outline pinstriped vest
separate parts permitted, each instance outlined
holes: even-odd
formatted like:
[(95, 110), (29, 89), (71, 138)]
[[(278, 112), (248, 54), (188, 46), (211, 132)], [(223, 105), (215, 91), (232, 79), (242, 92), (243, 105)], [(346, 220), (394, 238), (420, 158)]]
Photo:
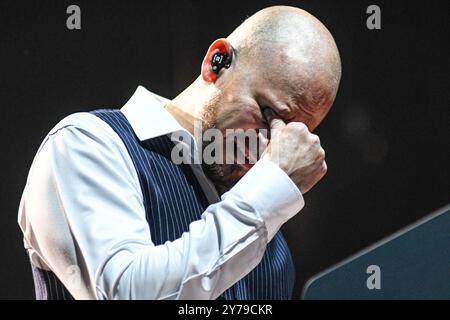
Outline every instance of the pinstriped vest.
[[(130, 124), (120, 110), (99, 110), (92, 113), (109, 125), (123, 141), (132, 160), (138, 176), (143, 198), (147, 221), (150, 229), (152, 241), (157, 245), (180, 238), (183, 232), (188, 231), (190, 223), (199, 219), (209, 204), (196, 178), (189, 165), (175, 165), (170, 159), (173, 143), (167, 135), (142, 141), (137, 138)], [(290, 252), (280, 230), (268, 245), (261, 261), (254, 270), (223, 293), (222, 298), (229, 299), (291, 299), (294, 281), (294, 269)], [(64, 299), (69, 293), (53, 273), (33, 267), (37, 298), (57, 299), (54, 293), (59, 291), (58, 299), (64, 294)]]

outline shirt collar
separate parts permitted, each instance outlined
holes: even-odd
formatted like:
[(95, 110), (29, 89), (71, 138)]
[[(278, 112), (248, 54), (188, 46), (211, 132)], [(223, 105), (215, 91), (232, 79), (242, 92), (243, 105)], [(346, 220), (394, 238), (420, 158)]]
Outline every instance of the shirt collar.
[[(164, 107), (169, 101), (169, 100), (149, 91), (142, 86), (138, 86), (134, 94), (120, 110), (125, 116), (130, 124), (139, 140), (142, 141), (180, 131), (186, 132), (191, 139), (193, 152), (197, 152), (196, 142), (193, 136), (176, 121), (176, 120)], [(203, 173), (201, 166), (193, 164), (192, 169), (200, 184), (209, 202), (214, 203), (220, 199), (213, 184)], [(186, 143), (185, 140), (180, 143)]]
[(142, 141), (179, 131), (183, 131), (187, 132), (164, 107), (169, 101), (169, 100), (151, 92), (142, 86), (138, 86), (135, 92), (125, 105), (121, 109), (121, 111), (125, 116), (129, 122), (138, 139)]

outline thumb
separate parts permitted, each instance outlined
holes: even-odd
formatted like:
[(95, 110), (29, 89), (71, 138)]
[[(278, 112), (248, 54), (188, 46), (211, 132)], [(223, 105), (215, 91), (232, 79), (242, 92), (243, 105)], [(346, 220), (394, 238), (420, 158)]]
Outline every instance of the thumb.
[(282, 129), (286, 126), (285, 122), (277, 116), (273, 110), (269, 108), (267, 108), (263, 110), (263, 112), (265, 117), (270, 126), (270, 131), (271, 129), (270, 136), (272, 137), (276, 136), (281, 129)]

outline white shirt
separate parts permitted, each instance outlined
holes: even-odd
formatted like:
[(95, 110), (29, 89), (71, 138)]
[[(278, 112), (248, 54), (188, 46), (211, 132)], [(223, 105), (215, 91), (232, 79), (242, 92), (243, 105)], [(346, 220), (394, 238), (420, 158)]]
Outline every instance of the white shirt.
[[(31, 167), (19, 209), (19, 223), (24, 235), (24, 244), (33, 264), (46, 270), (52, 270), (76, 299), (214, 299), (257, 266), (263, 256), (266, 245), (284, 223), (304, 207), (303, 197), (293, 181), (275, 164), (268, 160), (259, 160), (237, 184), (216, 203), (210, 205), (201, 216), (200, 220), (191, 223), (188, 231), (177, 240), (160, 245), (154, 245), (146, 219), (143, 197), (135, 168), (124, 144), (115, 131), (95, 115), (88, 113), (76, 113), (65, 118), (51, 130), (40, 147)], [(184, 130), (163, 106), (168, 101), (140, 87), (122, 109), (140, 141)], [(204, 190), (208, 189), (207, 178), (199, 179)]]

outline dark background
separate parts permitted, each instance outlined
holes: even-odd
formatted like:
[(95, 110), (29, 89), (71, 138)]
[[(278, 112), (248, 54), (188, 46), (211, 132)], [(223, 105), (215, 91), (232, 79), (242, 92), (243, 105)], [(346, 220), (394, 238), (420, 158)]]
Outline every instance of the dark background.
[[(16, 220), (20, 197), (33, 156), (46, 133), (63, 117), (73, 112), (90, 110), (100, 107), (121, 107), (139, 84), (166, 97), (173, 97), (197, 77), (204, 52), (213, 40), (227, 35), (249, 15), (266, 6), (276, 4), (288, 4), (301, 7), (318, 17), (332, 32), (340, 50), (343, 66), (343, 77), (337, 99), (327, 119), (317, 130), (327, 154), (328, 174), (306, 197), (306, 208), (283, 228), (292, 251), (297, 268), (296, 299), (307, 278), (449, 202), (449, 82), (448, 53), (444, 49), (449, 38), (445, 2), (429, 1), (414, 4), (410, 1), (171, 1), (2, 1), (0, 5), (0, 80), (1, 146), (0, 298), (34, 298), (31, 273)], [(82, 30), (72, 32), (66, 28), (66, 7), (74, 3), (82, 8)], [(379, 4), (382, 14), (382, 29), (373, 31), (366, 29), (366, 7), (371, 4)]]

